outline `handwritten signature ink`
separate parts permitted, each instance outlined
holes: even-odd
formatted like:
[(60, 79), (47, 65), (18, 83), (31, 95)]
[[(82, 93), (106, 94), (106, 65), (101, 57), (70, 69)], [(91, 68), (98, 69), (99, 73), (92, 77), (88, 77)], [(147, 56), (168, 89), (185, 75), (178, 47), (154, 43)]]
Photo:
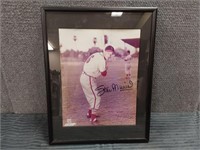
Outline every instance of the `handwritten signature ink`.
[(113, 84), (109, 87), (107, 87), (103, 85), (98, 86), (95, 90), (98, 91), (98, 95), (100, 96), (107, 92), (113, 92), (122, 91), (131, 90), (133, 86), (133, 83), (130, 79), (129, 82), (126, 84), (122, 85), (114, 83), (111, 83)]

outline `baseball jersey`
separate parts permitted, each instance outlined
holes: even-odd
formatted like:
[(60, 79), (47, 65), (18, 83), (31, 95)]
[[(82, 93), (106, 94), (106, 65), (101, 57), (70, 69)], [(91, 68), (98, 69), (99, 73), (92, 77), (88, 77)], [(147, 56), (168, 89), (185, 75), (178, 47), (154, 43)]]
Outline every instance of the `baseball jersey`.
[(131, 61), (131, 57), (132, 59), (131, 55), (127, 55), (129, 56), (126, 56), (124, 60), (128, 63), (132, 62)]
[(104, 72), (106, 69), (106, 61), (104, 57), (102, 52), (98, 52), (93, 54), (86, 60), (86, 62), (84, 64), (83, 71), (90, 76), (95, 77), (97, 77), (101, 75), (101, 72)]

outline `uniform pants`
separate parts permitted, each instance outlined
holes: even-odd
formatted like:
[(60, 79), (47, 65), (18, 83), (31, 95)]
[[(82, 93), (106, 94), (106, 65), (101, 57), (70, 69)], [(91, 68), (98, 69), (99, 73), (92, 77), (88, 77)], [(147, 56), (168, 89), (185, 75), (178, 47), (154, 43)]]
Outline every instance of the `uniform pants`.
[(126, 74), (130, 75), (131, 73), (131, 64), (129, 63), (125, 63), (125, 74)]
[(84, 93), (89, 104), (89, 109), (93, 110), (92, 111), (92, 114), (96, 114), (98, 109), (99, 109), (101, 98), (99, 95), (96, 94), (99, 93), (95, 90), (97, 87), (96, 78), (89, 76), (84, 73), (82, 73), (80, 78), (80, 82)]

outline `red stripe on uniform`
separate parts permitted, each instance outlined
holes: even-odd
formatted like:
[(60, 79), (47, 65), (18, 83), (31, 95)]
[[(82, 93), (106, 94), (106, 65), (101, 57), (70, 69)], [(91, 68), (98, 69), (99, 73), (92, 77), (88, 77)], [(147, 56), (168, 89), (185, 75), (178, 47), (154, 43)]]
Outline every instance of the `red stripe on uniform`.
[(96, 96), (92, 88), (91, 79), (91, 77), (89, 77), (90, 81), (90, 87), (95, 99), (94, 102), (94, 107), (93, 107), (95, 110), (96, 100)]

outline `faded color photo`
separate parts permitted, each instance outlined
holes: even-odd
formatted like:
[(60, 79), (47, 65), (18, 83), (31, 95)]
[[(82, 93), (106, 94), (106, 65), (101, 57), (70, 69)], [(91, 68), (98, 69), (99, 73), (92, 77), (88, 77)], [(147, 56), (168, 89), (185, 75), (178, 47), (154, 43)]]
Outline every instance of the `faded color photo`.
[(138, 63), (140, 47), (140, 30), (134, 29), (129, 30), (129, 29), (86, 29), (61, 29), (59, 31), (60, 59), (61, 69), (62, 104), (62, 121), (63, 127), (76, 126), (92, 126), (96, 125), (103, 126), (132, 125), (136, 124), (137, 87)]

